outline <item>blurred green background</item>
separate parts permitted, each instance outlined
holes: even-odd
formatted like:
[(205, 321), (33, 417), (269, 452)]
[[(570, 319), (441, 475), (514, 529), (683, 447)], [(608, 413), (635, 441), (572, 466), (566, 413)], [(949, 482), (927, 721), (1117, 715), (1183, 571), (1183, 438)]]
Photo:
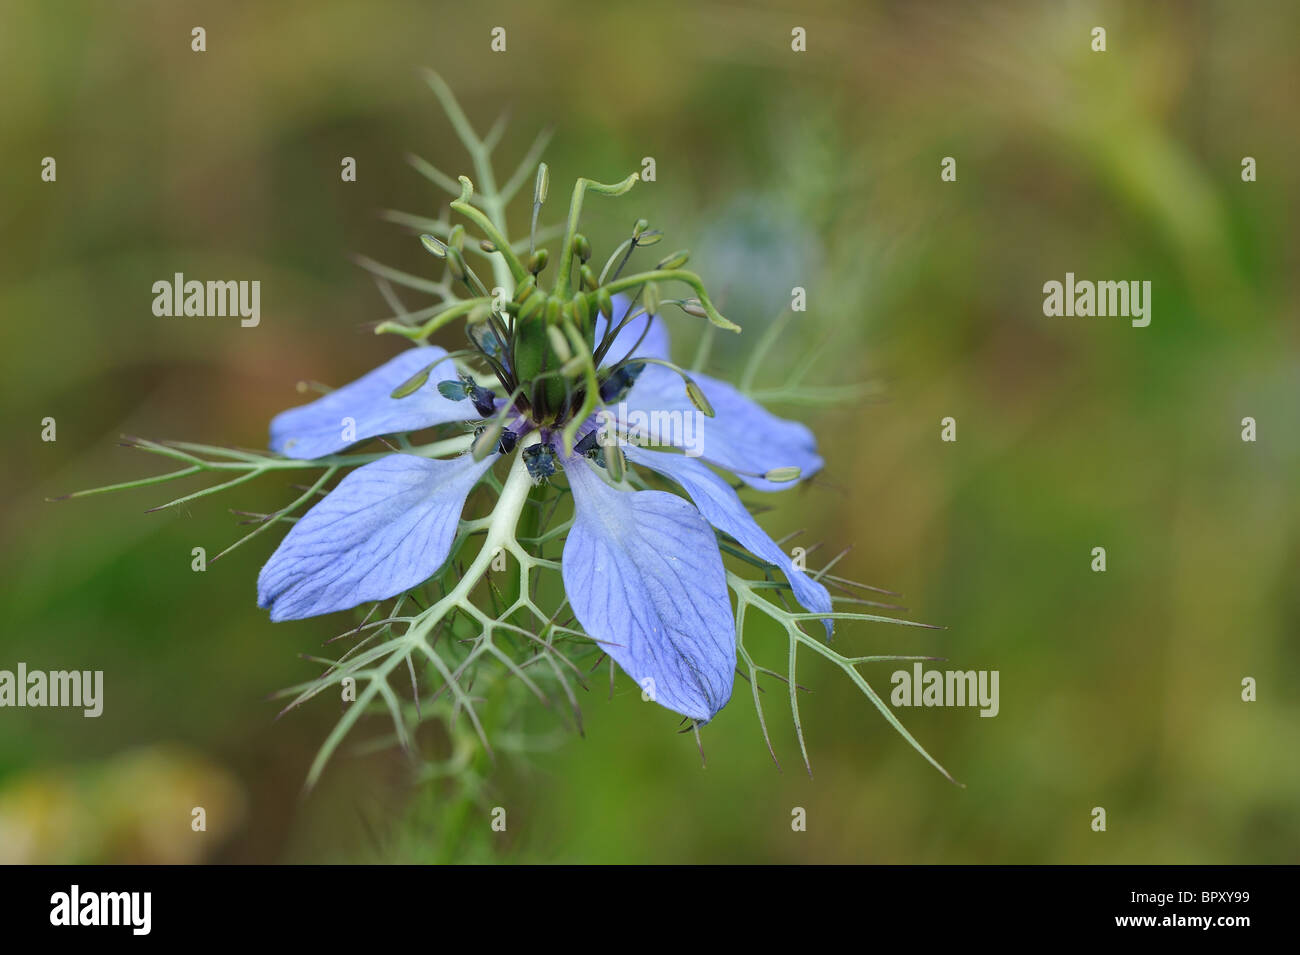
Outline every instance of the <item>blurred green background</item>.
[[(301, 861), (1294, 862), (1300, 859), (1298, 716), (1300, 373), (1296, 242), (1300, 7), (1290, 2), (911, 4), (624, 3), (450, 4), (403, 2), (16, 3), (0, 5), (0, 193), (3, 434), (0, 667), (104, 669), (105, 714), (0, 710), (0, 857), (8, 861)], [(731, 372), (799, 284), (810, 299), (762, 370), (771, 385), (821, 342), (817, 382), (879, 381), (886, 398), (857, 406), (776, 408), (815, 427), (829, 464), (818, 482), (775, 498), (768, 529), (823, 543), (819, 558), (852, 546), (840, 572), (903, 593), (911, 616), (948, 630), (843, 625), (837, 645), (858, 653), (940, 653), (955, 667), (1001, 671), (1001, 711), (903, 709), (902, 720), (967, 788), (954, 788), (918, 757), (836, 670), (804, 658), (802, 715), (815, 776), (807, 777), (777, 688), (766, 708), (781, 769), (768, 757), (745, 685), (705, 734), (707, 769), (671, 713), (644, 706), (626, 679), (610, 701), (599, 677), (584, 701), (586, 731), (524, 758), (504, 757), (476, 787), (416, 786), (401, 755), (340, 753), (313, 794), (300, 792), (308, 763), (340, 707), (322, 700), (278, 721), (269, 694), (318, 672), (302, 659), (343, 626), (335, 619), (272, 626), (253, 602), (270, 534), (196, 575), (190, 548), (218, 551), (241, 533), (227, 508), (270, 509), (291, 493), (273, 478), (177, 511), (145, 515), (172, 487), (52, 504), (45, 497), (162, 470), (163, 462), (114, 445), (120, 433), (259, 447), (270, 415), (297, 402), (300, 378), (343, 384), (396, 351), (361, 325), (389, 314), (355, 252), (416, 273), (431, 263), (408, 233), (376, 214), (387, 207), (432, 216), (445, 199), (403, 161), (409, 150), (456, 174), (468, 163), (416, 68), (444, 74), (480, 131), (512, 109), (501, 152), (507, 172), (540, 127), (553, 124), (551, 222), (578, 174), (610, 182), (655, 156), (659, 179), (618, 200), (589, 199), (585, 226), (601, 257), (639, 215), (668, 231), (665, 248), (684, 247), (744, 335), (716, 347), (709, 371)], [(262, 324), (154, 318), (151, 284), (174, 274), (262, 281)], [(1042, 315), (1042, 285), (1065, 274), (1153, 282), (1152, 325)], [(684, 361), (699, 329), (680, 315), (673, 328)], [(507, 807), (508, 833), (491, 833), (485, 807)], [(540, 735), (560, 725), (540, 707), (525, 720)], [(190, 806), (208, 808), (208, 832), (190, 833)], [(489, 52), (491, 27), (507, 28), (507, 53)], [(958, 442), (940, 443), (939, 420), (957, 418)], [(1108, 572), (1089, 571), (1092, 547), (1107, 547)], [(940, 182), (941, 157), (957, 158), (958, 182)], [(340, 181), (341, 157), (357, 158), (358, 182)], [(527, 195), (510, 209), (514, 233), (526, 225)], [(43, 156), (57, 158), (57, 183), (39, 181)], [(808, 52), (790, 51), (791, 27), (807, 29)], [(1241, 182), (1242, 156), (1258, 160), (1258, 182)], [(1094, 25), (1109, 31), (1105, 54), (1089, 50)], [(1107, 808), (1108, 832), (1090, 830), (1092, 807)], [(207, 53), (190, 51), (192, 27), (207, 29)], [(1239, 439), (1246, 415), (1258, 419), (1258, 443)], [(808, 810), (808, 832), (790, 831), (794, 806)], [(1258, 680), (1258, 703), (1240, 701), (1245, 676)], [(57, 442), (39, 440), (43, 417), (57, 419)], [(886, 692), (892, 664), (866, 670)]]

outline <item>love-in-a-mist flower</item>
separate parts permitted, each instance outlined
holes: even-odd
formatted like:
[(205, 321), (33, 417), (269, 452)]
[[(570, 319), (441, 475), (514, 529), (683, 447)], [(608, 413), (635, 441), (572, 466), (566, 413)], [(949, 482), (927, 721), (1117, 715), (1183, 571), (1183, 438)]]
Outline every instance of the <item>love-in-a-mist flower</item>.
[[(353, 642), (315, 678), (285, 691), (291, 709), (330, 689), (349, 702), (313, 762), (307, 781), (314, 785), (340, 743), (365, 715), (387, 709), (398, 742), (414, 753), (413, 729), (432, 719), (458, 738), (468, 724), (487, 752), (493, 732), (521, 717), (518, 692), (501, 693), (500, 676), (546, 703), (563, 697), (581, 728), (577, 694), (604, 653), (634, 679), (642, 694), (700, 726), (729, 702), (737, 672), (746, 679), (770, 751), (760, 681), (781, 680), (806, 767), (797, 691), (798, 657), (809, 652), (842, 671), (890, 724), (935, 767), (948, 774), (904, 728), (859, 668), (873, 663), (923, 659), (912, 655), (844, 655), (829, 644), (833, 620), (918, 625), (872, 612), (871, 588), (832, 573), (835, 557), (811, 575), (760, 527), (742, 498), (782, 491), (820, 471), (823, 462), (808, 428), (774, 416), (732, 384), (672, 363), (665, 314), (682, 321), (706, 319), (714, 329), (740, 331), (718, 311), (684, 251), (664, 255), (649, 269), (642, 260), (664, 236), (641, 218), (598, 270), (578, 225), (585, 196), (627, 194), (639, 176), (611, 184), (576, 180), (563, 227), (538, 225), (550, 186), (547, 164), (537, 164), (528, 237), (511, 239), (506, 212), (544, 146), (545, 133), (510, 177), (496, 177), (491, 156), (501, 129), (479, 137), (441, 77), (426, 74), (484, 188), (415, 159), (416, 169), (455, 198), (437, 219), (392, 212), (393, 220), (418, 227), (424, 248), (440, 261), (436, 280), (364, 260), (394, 314), (374, 329), (406, 338), (412, 346), (359, 379), (273, 419), (268, 453), (179, 441), (128, 440), (130, 445), (181, 464), (175, 471), (71, 495), (149, 487), (202, 474), (222, 479), (161, 506), (180, 506), (269, 474), (310, 476), (299, 496), (265, 515), (239, 512), (253, 528), (207, 562), (287, 524), (293, 525), (258, 575), (258, 601), (277, 622), (369, 606), (340, 638)], [(775, 392), (791, 400), (821, 399), (826, 390), (804, 383), (807, 363)], [(429, 343), (435, 333), (448, 334), (462, 322), (468, 345), (452, 353)], [(747, 383), (779, 338), (775, 328), (757, 345), (743, 378)], [(398, 288), (432, 294), (434, 304), (408, 312)], [(454, 745), (452, 762), (430, 761), (430, 770), (459, 772), (461, 750)], [(393, 682), (402, 670), (410, 678), (410, 707)], [(548, 288), (542, 282), (552, 250), (556, 253)], [(755, 616), (773, 626), (746, 634)], [(491, 269), (485, 282), (467, 259)], [(780, 671), (761, 661), (774, 651)]]
[[(700, 723), (710, 720), (731, 696), (736, 660), (735, 627), (717, 531), (785, 574), (795, 598), (811, 612), (831, 612), (831, 597), (762, 530), (719, 469), (760, 491), (779, 491), (822, 468), (814, 437), (805, 426), (778, 418), (721, 381), (701, 374), (688, 376), (671, 365), (664, 319), (635, 308), (627, 295), (600, 296), (612, 321), (598, 307), (570, 321), (571, 348), (532, 327), (559, 328), (565, 319), (547, 320), (545, 307), (474, 330), (471, 336), (500, 373), (499, 394), (460, 374), (447, 352), (432, 345), (410, 349), (360, 379), (308, 405), (284, 412), (271, 423), (271, 449), (290, 457), (313, 458), (333, 454), (360, 440), (460, 421), (482, 421), (477, 449), (446, 460), (396, 452), (356, 469), (296, 524), (262, 570), (258, 584), (259, 602), (276, 621), (306, 617), (393, 597), (429, 579), (449, 556), (466, 496), (497, 459), (520, 453), (533, 480), (549, 480), (562, 473), (574, 498), (575, 516), (563, 549), (561, 571), (568, 601), (583, 630), (659, 703)], [(658, 473), (685, 494), (634, 489), (629, 479), (636, 467)], [(628, 422), (682, 422), (694, 424), (665, 434), (628, 435)], [(634, 436), (665, 439), (669, 446), (641, 448), (628, 441)], [(529, 363), (538, 370), (529, 380), (516, 371)], [(540, 346), (541, 355), (522, 354), (530, 341)], [(545, 374), (569, 366), (574, 378)], [(595, 403), (583, 389), (595, 381)]]

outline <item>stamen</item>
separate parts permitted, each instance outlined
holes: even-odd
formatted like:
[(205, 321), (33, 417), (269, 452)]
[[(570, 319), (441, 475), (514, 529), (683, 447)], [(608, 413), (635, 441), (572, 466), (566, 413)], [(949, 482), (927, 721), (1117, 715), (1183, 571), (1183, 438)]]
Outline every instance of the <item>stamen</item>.
[(527, 447), (522, 453), (524, 462), (529, 474), (535, 481), (539, 482), (554, 475), (556, 471), (556, 459), (554, 451), (549, 443), (544, 442)]
[(423, 368), (397, 387), (389, 394), (392, 399), (400, 399), (411, 395), (426, 383), (432, 370), (442, 359), (440, 359)]
[(460, 401), (465, 399), (468, 395), (465, 385), (466, 379), (453, 380), (449, 379), (438, 383), (437, 388), (441, 395), (451, 401)]
[(535, 251), (535, 236), (541, 207), (546, 200), (549, 190), (549, 168), (545, 162), (539, 164), (536, 178), (529, 241), (529, 249), (530, 257)]
[(634, 362), (629, 364), (619, 367), (605, 379), (600, 388), (600, 396), (603, 403), (608, 404), (616, 403), (623, 398), (633, 385), (644, 369), (644, 363)]

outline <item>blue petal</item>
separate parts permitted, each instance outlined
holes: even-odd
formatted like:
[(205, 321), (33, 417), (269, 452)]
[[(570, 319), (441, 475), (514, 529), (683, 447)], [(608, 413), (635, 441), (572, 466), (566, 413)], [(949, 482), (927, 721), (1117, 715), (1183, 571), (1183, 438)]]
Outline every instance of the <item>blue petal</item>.
[[(698, 423), (698, 446), (685, 450), (736, 474), (743, 482), (758, 490), (775, 491), (787, 489), (797, 482), (771, 482), (759, 476), (777, 468), (793, 466), (800, 469), (800, 481), (822, 469), (823, 461), (816, 451), (816, 440), (811, 430), (802, 424), (777, 417), (726, 383), (702, 374), (692, 375), (712, 406), (716, 417), (705, 418), (686, 395), (684, 383), (678, 374), (662, 366), (648, 365), (625, 398), (627, 412), (666, 412), (670, 415), (695, 415)], [(690, 429), (675, 428), (677, 440)]]
[[(686, 490), (705, 519), (717, 529), (729, 535), (755, 556), (780, 568), (785, 575), (798, 602), (810, 612), (832, 612), (832, 600), (825, 587), (794, 566), (791, 559), (756, 522), (731, 486), (698, 460), (674, 453), (650, 451), (625, 445), (624, 451), (628, 460), (653, 470), (673, 480)], [(823, 619), (828, 638), (833, 632), (833, 620)]]
[[(631, 321), (618, 333), (606, 354), (603, 365), (610, 366), (624, 359), (634, 352), (636, 356), (663, 359), (669, 359), (669, 339), (666, 324), (661, 316), (641, 315)], [(632, 301), (629, 296), (621, 293), (613, 296), (612, 321), (616, 326), (621, 323)], [(607, 325), (606, 319), (597, 313), (595, 328), (595, 341), (599, 345)]]
[[(312, 459), (336, 453), (359, 441), (378, 436), (418, 430), (440, 424), (477, 417), (469, 401), (449, 401), (437, 391), (438, 381), (458, 378), (458, 372), (444, 349), (432, 345), (409, 349), (358, 379), (309, 404), (285, 411), (271, 420), (270, 447), (274, 451), (295, 459)], [(427, 382), (409, 396), (398, 399), (391, 398), (391, 392), (435, 361)]]
[(467, 494), (492, 463), (495, 455), (476, 463), (470, 454), (442, 461), (395, 453), (351, 472), (330, 494), (298, 521), (258, 575), (258, 605), (270, 609), (272, 621), (296, 619), (332, 612), (391, 597), (426, 581), (447, 559)]
[(722, 563), (714, 533), (695, 508), (678, 496), (658, 491), (624, 492), (608, 486), (579, 454), (566, 459), (565, 469), (575, 500), (575, 521), (567, 536), (561, 564), (567, 598), (584, 630), (659, 704), (700, 722), (709, 721), (731, 696), (736, 658), (734, 622)]

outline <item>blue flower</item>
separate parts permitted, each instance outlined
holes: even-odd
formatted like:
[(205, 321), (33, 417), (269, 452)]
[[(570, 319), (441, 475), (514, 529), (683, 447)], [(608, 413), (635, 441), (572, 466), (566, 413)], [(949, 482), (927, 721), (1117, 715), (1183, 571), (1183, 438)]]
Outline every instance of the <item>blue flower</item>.
[[(657, 703), (704, 724), (730, 699), (736, 663), (735, 625), (716, 530), (784, 574), (798, 602), (811, 613), (831, 612), (828, 590), (805, 574), (756, 522), (731, 485), (712, 469), (730, 472), (755, 490), (776, 491), (792, 485), (767, 478), (779, 468), (806, 478), (822, 468), (813, 434), (804, 426), (774, 416), (726, 383), (703, 375), (692, 375), (714, 416), (699, 416), (677, 370), (653, 362), (668, 359), (668, 335), (660, 317), (641, 316), (623, 326), (604, 357), (607, 374), (601, 397), (623, 417), (690, 415), (699, 432), (687, 447), (680, 431), (667, 437), (686, 453), (620, 444), (630, 465), (655, 472), (681, 488), (687, 497), (659, 490), (630, 490), (611, 482), (593, 440), (580, 440), (566, 457), (559, 428), (538, 426), (521, 414), (510, 423), (510, 439), (478, 462), (469, 454), (443, 460), (396, 452), (356, 469), (294, 526), (259, 574), (258, 597), (275, 621), (309, 617), (393, 597), (433, 577), (451, 552), (466, 497), (485, 473), (527, 435), (530, 472), (541, 457), (562, 467), (576, 502), (560, 565), (567, 598), (581, 626)], [(368, 438), (483, 418), (470, 396), (452, 401), (458, 372), (444, 349), (427, 346), (411, 349), (355, 381), (308, 405), (283, 412), (271, 424), (271, 448), (289, 457), (308, 459), (334, 454)], [(403, 398), (390, 395), (426, 368), (427, 380)], [(596, 420), (589, 420), (580, 432), (584, 438), (596, 431)], [(596, 320), (595, 341), (604, 338), (604, 318)]]

